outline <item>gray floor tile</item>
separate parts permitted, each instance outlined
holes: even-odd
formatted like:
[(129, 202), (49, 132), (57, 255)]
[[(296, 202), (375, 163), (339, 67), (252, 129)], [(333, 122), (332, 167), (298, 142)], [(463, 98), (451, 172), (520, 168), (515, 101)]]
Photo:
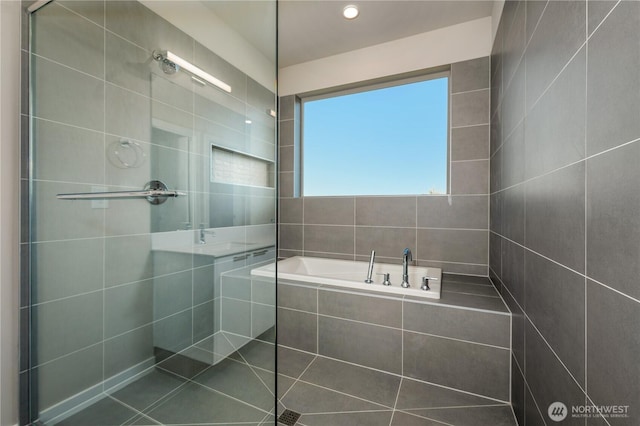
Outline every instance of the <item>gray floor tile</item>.
[(274, 405), (275, 398), (272, 392), (267, 386), (251, 369), (248, 365), (228, 359), (215, 365), (193, 380), (205, 386), (268, 411), (272, 409)]
[(278, 368), (278, 373), (291, 377), (298, 378), (313, 360), (315, 356), (307, 353), (284, 347), (278, 346), (277, 352)]
[(105, 426), (120, 425), (126, 421), (138, 415), (138, 413), (108, 397), (101, 400), (61, 422), (56, 424), (63, 426)]
[(273, 344), (267, 343), (260, 341), (254, 340), (244, 346), (237, 351), (241, 356), (241, 359), (250, 365), (270, 371), (275, 371), (276, 353), (276, 346)]
[(173, 391), (185, 383), (185, 380), (179, 378), (172, 374), (159, 370), (155, 370), (121, 389), (111, 394), (112, 397), (127, 405), (142, 411)]
[(395, 408), (405, 410), (427, 408), (441, 408), (450, 407), (473, 406), (494, 405), (496, 401), (476, 396), (413, 380), (403, 378), (397, 403)]
[(257, 335), (256, 340), (264, 341), (265, 342), (275, 344), (276, 340), (276, 328), (275, 326), (270, 328), (258, 336)]
[(296, 381), (286, 376), (279, 374), (277, 380), (277, 394), (278, 398), (281, 398), (289, 391), (293, 384)]
[(418, 410), (410, 410), (409, 413), (419, 415), (434, 420), (457, 426), (476, 426), (480, 425), (501, 426), (516, 426), (515, 420), (510, 406), (506, 405), (501, 406), (481, 407), (473, 407), (438, 409)]
[(300, 413), (305, 414), (334, 413), (348, 411), (357, 411), (386, 410), (384, 406), (352, 397), (320, 387), (300, 382), (297, 382), (289, 392), (283, 399), (282, 402), (287, 408)]
[(180, 354), (175, 354), (157, 364), (157, 367), (166, 371), (185, 378), (191, 379), (201, 373), (209, 367), (209, 365), (205, 363), (185, 356)]
[(306, 372), (301, 376), (301, 380), (381, 404), (390, 407), (394, 405), (400, 383), (400, 378), (396, 376), (321, 357), (317, 357)]
[(143, 426), (160, 425), (160, 423), (146, 416), (142, 415), (133, 420), (129, 422), (128, 422), (124, 424), (128, 426), (130, 425)]
[(425, 418), (399, 411), (395, 411), (393, 414), (393, 418), (390, 426), (442, 426), (442, 423), (430, 420)]
[(259, 423), (265, 417), (265, 412), (261, 411), (223, 395), (196, 384), (189, 384), (173, 397), (148, 413), (149, 416), (165, 424), (178, 424), (183, 425), (187, 423), (200, 424), (214, 423), (249, 422)]
[(356, 426), (388, 426), (391, 419), (392, 411), (388, 410), (385, 411), (361, 412), (306, 415), (301, 416), (298, 423), (307, 426), (325, 426), (329, 425)]

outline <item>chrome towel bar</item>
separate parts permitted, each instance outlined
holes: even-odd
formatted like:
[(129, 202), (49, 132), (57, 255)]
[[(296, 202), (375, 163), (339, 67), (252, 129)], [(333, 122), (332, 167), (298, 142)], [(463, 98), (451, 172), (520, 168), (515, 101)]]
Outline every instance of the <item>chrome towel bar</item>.
[(73, 193), (57, 194), (57, 199), (72, 200), (85, 200), (108, 199), (139, 198), (145, 198), (152, 204), (160, 204), (166, 201), (167, 197), (175, 197), (187, 195), (186, 193), (174, 190), (168, 190), (166, 185), (162, 182), (157, 180), (152, 180), (145, 185), (142, 191), (122, 191), (100, 192), (78, 193)]

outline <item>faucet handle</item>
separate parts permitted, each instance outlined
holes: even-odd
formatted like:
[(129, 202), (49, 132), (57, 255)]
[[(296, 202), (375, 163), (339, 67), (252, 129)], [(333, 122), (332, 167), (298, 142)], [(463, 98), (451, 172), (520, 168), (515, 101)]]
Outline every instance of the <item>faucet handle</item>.
[(376, 273), (376, 275), (383, 275), (383, 282), (382, 284), (386, 286), (391, 286), (390, 277), (390, 273)]
[(426, 291), (430, 290), (429, 285), (429, 281), (430, 277), (424, 276), (422, 278), (422, 284), (420, 288), (421, 290)]

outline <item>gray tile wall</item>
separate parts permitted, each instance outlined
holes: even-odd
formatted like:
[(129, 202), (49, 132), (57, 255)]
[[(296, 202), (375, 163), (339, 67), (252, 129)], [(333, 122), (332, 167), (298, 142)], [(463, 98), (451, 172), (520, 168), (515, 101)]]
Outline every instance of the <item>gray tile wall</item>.
[[(639, 2), (574, 1), (506, 1), (491, 57), (491, 135), (490, 276), (513, 312), (512, 395), (514, 410), (520, 424), (551, 424), (547, 412), (550, 402), (561, 401), (568, 405), (629, 405), (629, 418), (588, 419), (587, 424), (631, 425), (640, 423), (640, 364), (640, 342), (637, 331), (640, 321), (639, 249), (640, 210), (638, 161), (640, 157), (640, 75), (631, 71), (640, 68)], [(585, 424), (585, 419), (567, 418), (566, 424)]]
[[(465, 391), (505, 401), (509, 401), (510, 335), (511, 317), (487, 279), (485, 285), (472, 283), (463, 278), (464, 284), (449, 280), (442, 285), (454, 293), (445, 292), (441, 301), (426, 302), (395, 295), (381, 295), (364, 291), (352, 291), (311, 284), (279, 280), (278, 285), (278, 345), (348, 362), (365, 367)], [(483, 299), (492, 299), (498, 303), (492, 307), (483, 306)], [(487, 294), (473, 296), (473, 291), (487, 290)], [(463, 303), (453, 296), (464, 299)]]
[[(184, 229), (184, 223), (211, 225), (208, 216), (210, 142), (275, 160), (275, 121), (264, 112), (275, 107), (275, 95), (136, 1), (95, 1), (91, 2), (52, 2), (34, 14), (32, 67), (33, 75), (33, 122), (34, 150), (29, 164), (29, 132), (23, 132), (23, 217), (27, 218), (29, 165), (33, 164), (33, 227), (24, 222), (22, 236), (24, 269), (28, 268), (27, 246), (31, 240), (33, 289), (23, 291), (23, 318), (28, 316), (29, 302), (33, 303), (34, 332), (37, 357), (30, 361), (26, 350), (22, 352), (21, 372), (33, 367), (40, 377), (37, 393), (42, 410), (153, 357), (153, 346), (179, 351), (214, 332), (215, 295), (212, 258), (151, 251), (152, 232)], [(162, 179), (172, 188), (190, 191), (188, 195), (154, 207), (142, 200), (109, 200), (107, 208), (94, 208), (91, 201), (56, 201), (57, 192), (90, 192), (94, 186), (109, 190), (139, 189), (152, 178)], [(231, 97), (208, 87), (192, 86), (187, 75), (179, 73), (167, 78), (151, 58), (153, 49), (169, 49), (233, 85)], [(109, 152), (123, 137), (132, 140), (146, 153), (146, 160), (137, 168), (118, 167)], [(183, 138), (167, 138), (167, 128), (176, 128), (192, 142), (188, 145)], [(275, 199), (272, 195), (258, 194), (256, 204), (269, 197), (273, 217)], [(29, 44), (22, 45), (26, 70), (29, 63)], [(245, 223), (253, 223), (252, 212), (247, 207)], [(254, 126), (248, 130), (244, 115), (252, 118)], [(162, 132), (155, 129), (159, 121), (165, 124)], [(255, 194), (249, 193), (243, 197), (252, 202)], [(23, 123), (28, 123), (28, 111), (24, 110)], [(190, 162), (192, 175), (187, 176), (186, 166)], [(178, 221), (171, 210), (181, 213)], [(188, 218), (187, 211), (197, 212)]]
[(299, 177), (300, 137), (297, 131), (300, 115), (299, 106), (294, 95), (280, 98), (279, 171), (279, 217), (280, 257), (300, 255), (361, 260), (368, 260), (371, 250), (375, 250), (379, 261), (395, 263), (401, 261), (402, 249), (410, 247), (416, 264), (440, 267), (447, 272), (487, 276), (488, 272), (489, 150), (490, 58), (486, 57), (452, 64), (450, 77), (451, 127), (450, 140), (451, 196), (309, 197), (300, 197)]

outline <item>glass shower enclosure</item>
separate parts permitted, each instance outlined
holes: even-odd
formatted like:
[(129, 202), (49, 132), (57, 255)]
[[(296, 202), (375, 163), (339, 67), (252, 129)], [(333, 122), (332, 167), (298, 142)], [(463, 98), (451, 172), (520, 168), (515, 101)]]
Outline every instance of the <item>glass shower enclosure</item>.
[(68, 1), (34, 2), (27, 16), (23, 55), (28, 75), (29, 111), (24, 111), (23, 170), (23, 263), (21, 377), (21, 423), (50, 425), (275, 424), (275, 279), (251, 278), (252, 268), (274, 260), (276, 237), (276, 5), (275, 1)]

